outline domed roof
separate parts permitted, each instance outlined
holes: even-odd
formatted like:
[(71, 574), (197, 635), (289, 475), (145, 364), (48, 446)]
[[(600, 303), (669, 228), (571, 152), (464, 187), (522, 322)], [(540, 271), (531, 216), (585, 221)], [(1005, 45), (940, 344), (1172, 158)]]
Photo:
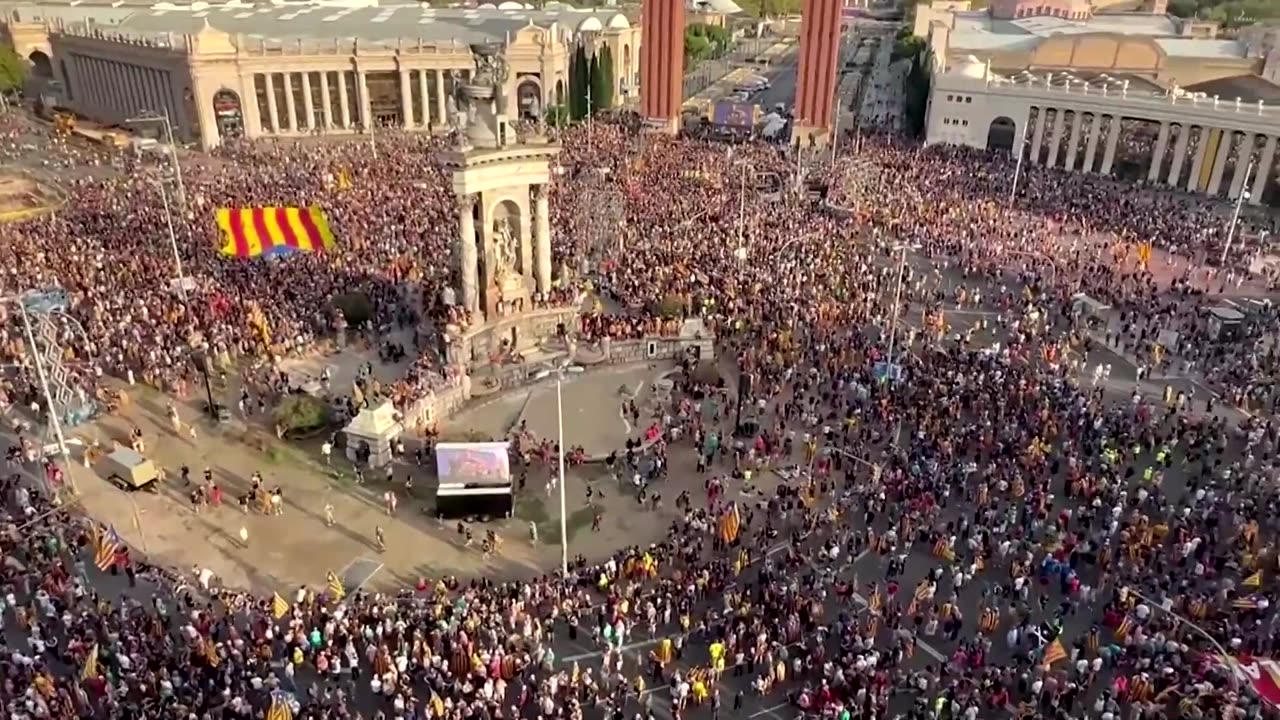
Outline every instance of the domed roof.
[(631, 26), (625, 15), (619, 13), (608, 20), (608, 28), (617, 30), (630, 28)]
[(603, 30), (603, 25), (597, 17), (589, 16), (580, 22), (577, 28), (577, 32), (597, 32)]

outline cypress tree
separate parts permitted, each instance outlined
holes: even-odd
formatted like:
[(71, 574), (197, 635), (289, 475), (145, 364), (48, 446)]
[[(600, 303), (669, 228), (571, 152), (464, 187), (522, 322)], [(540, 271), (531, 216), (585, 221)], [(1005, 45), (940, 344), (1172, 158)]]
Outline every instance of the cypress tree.
[(589, 111), (587, 104), (587, 90), (590, 80), (590, 68), (584, 46), (580, 45), (576, 49), (571, 67), (570, 102), (571, 113), (574, 120), (580, 120), (586, 117)]
[(612, 107), (614, 84), (614, 75), (612, 54), (609, 45), (605, 44), (597, 55), (597, 62), (593, 68), (592, 81), (593, 104), (596, 109), (608, 109)]
[(600, 55), (598, 52), (591, 56), (589, 63), (589, 83), (590, 89), (588, 113), (593, 114), (600, 109), (599, 83), (601, 78)]

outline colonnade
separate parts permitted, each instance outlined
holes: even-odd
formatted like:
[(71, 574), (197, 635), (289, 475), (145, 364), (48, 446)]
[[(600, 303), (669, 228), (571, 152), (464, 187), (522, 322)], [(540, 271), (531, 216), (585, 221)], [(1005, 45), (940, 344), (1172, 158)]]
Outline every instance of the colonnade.
[[(264, 132), (301, 132), (322, 129), (350, 129), (368, 124), (372, 114), (367, 71), (344, 69), (269, 73), (255, 73), (252, 86), (258, 90), (265, 89), (265, 103), (260, 102), (259, 114)], [(403, 69), (398, 70), (401, 113), (404, 128), (414, 129), (447, 124), (445, 69)], [(277, 95), (277, 84), (281, 84), (285, 107), (281, 109)], [(302, 115), (298, 113), (296, 87), (301, 89)], [(316, 102), (315, 76), (318, 80), (319, 103)], [(413, 90), (415, 82), (419, 90), (416, 105)]]
[(181, 95), (169, 70), (132, 63), (72, 53), (61, 68), (68, 98), (79, 109), (87, 115), (118, 123), (146, 111), (167, 115), (176, 120), (181, 118)]
[[(1166, 120), (1160, 121), (1146, 176), (1147, 182), (1235, 200), (1239, 197), (1249, 182), (1247, 202), (1259, 205), (1273, 170), (1278, 137), (1243, 131)], [(1029, 162), (1072, 171), (1092, 172), (1105, 175), (1112, 174), (1121, 137), (1122, 116), (1103, 112), (1080, 111), (1070, 108), (1034, 107), (1034, 117), (1028, 117), (1030, 136), (1023, 135), (1022, 143), (1030, 143)], [(1235, 161), (1228, 180), (1226, 163), (1234, 156)], [(1254, 165), (1251, 176), (1247, 177), (1252, 159)]]

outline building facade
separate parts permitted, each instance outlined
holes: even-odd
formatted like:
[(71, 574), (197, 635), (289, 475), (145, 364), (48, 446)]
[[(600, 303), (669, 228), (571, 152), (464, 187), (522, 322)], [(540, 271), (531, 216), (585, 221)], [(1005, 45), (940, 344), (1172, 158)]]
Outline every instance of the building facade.
[(976, 60), (935, 75), (927, 119), (926, 141), (1024, 153), (1026, 162), (1072, 171), (1095, 173), (1234, 200), (1247, 190), (1249, 204), (1274, 203), (1277, 195), (1275, 156), (1280, 130), (1280, 103), (1213, 97), (1138, 84), (1137, 80), (1095, 77), (1087, 79), (1068, 73), (1024, 73), (1011, 77), (998, 76)]
[(11, 7), (6, 10), (6, 38), (39, 69), (44, 61), (65, 105), (86, 118), (114, 125), (146, 111), (169, 115), (180, 138), (210, 149), (227, 139), (360, 132), (381, 126), (433, 132), (449, 127), (455, 87), (472, 71), (471, 43), (503, 42), (507, 67), (505, 109), (509, 118), (539, 117), (547, 107), (566, 104), (571, 56), (580, 42), (596, 53), (607, 45), (613, 59), (615, 104), (638, 93), (640, 33), (620, 12), (583, 11), (550, 3), (539, 11), (513, 3), (470, 9), (435, 9), (420, 5), (353, 7), (349, 4), (260, 5), (124, 7), (120, 2), (98, 7), (73, 0), (73, 4)]

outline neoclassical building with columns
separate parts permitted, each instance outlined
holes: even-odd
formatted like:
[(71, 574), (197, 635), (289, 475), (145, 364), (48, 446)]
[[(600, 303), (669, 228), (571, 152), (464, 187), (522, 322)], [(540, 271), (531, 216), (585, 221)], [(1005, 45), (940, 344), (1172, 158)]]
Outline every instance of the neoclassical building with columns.
[[(1266, 97), (1217, 96), (1176, 88), (1165, 89), (1136, 77), (1091, 75), (1059, 71), (1025, 71), (1009, 76), (995, 74), (987, 65), (974, 59), (935, 74), (926, 123), (926, 141), (1024, 153), (1026, 162), (1073, 171), (1095, 173), (1234, 200), (1247, 188), (1250, 204), (1279, 204), (1274, 153), (1280, 133), (1280, 92)], [(1259, 91), (1260, 87), (1251, 84), (1233, 92)]]
[(120, 124), (144, 111), (169, 115), (180, 138), (209, 149), (227, 139), (365, 132), (370, 126), (432, 131), (445, 129), (455, 85), (466, 80), (473, 67), (470, 44), (497, 41), (505, 44), (507, 114), (512, 117), (529, 116), (566, 101), (571, 56), (580, 42), (597, 52), (607, 44), (613, 59), (616, 104), (638, 93), (640, 29), (615, 10), (581, 10), (552, 1), (537, 9), (516, 2), (446, 9), (398, 0), (314, 0), (307, 2), (146, 3), (69, 0), (62, 2), (0, 3), (4, 21), (2, 37), (32, 63), (33, 73), (47, 75), (47, 89), (60, 104), (103, 124)]

